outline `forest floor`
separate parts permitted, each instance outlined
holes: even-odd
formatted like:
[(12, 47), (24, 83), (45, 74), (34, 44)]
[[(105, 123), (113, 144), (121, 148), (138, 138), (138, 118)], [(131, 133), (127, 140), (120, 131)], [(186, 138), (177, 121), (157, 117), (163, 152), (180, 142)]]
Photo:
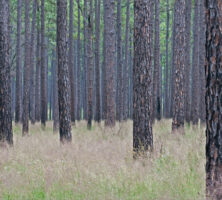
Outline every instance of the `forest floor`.
[(86, 122), (79, 122), (73, 129), (73, 140), (71, 145), (61, 146), (59, 142), (59, 134), (52, 134), (52, 122), (48, 123), (44, 132), (39, 124), (30, 127), (30, 135), (26, 137), (21, 136), (21, 126), (14, 126), (14, 147), (0, 150), (0, 199), (7, 200), (83, 200), (182, 200), (203, 200), (205, 192), (205, 135), (204, 128), (191, 128), (186, 125), (186, 135), (171, 134), (171, 120), (164, 120), (156, 123), (153, 129), (154, 135), (154, 152), (147, 158), (142, 158), (134, 160), (132, 154), (132, 123), (131, 121), (116, 125), (114, 129), (105, 129), (103, 125), (99, 126), (94, 124), (92, 130), (88, 132)]

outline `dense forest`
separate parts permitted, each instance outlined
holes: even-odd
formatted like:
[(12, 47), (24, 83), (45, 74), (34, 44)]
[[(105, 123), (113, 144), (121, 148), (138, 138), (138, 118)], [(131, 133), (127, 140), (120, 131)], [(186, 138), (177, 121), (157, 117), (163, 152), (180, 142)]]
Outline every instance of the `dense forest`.
[[(24, 148), (34, 141), (41, 141), (45, 134), (52, 133), (45, 140), (58, 141), (54, 138), (59, 132), (60, 142), (60, 148), (72, 148), (82, 145), (76, 142), (83, 131), (82, 137), (94, 137), (95, 141), (102, 137), (106, 142), (106, 131), (115, 138), (108, 138), (109, 142), (115, 141), (119, 146), (124, 147), (124, 143), (117, 143), (125, 139), (132, 158), (129, 169), (137, 162), (142, 163), (151, 160), (157, 160), (164, 157), (163, 149), (173, 144), (168, 144), (164, 141), (178, 138), (184, 142), (181, 146), (195, 142), (201, 145), (201, 154), (195, 147), (187, 155), (203, 154), (202, 158), (197, 158), (196, 164), (205, 161), (201, 169), (205, 167), (204, 172), (195, 179), (200, 181), (204, 177), (206, 184), (191, 191), (184, 186), (187, 196), (181, 192), (182, 197), (169, 195), (166, 199), (222, 199), (222, 124), (222, 84), (221, 67), (222, 45), (222, 5), (220, 0), (76, 0), (0, 0), (0, 137), (2, 156), (7, 152), (13, 158), (13, 149), (20, 148), (19, 141), (24, 141)], [(153, 196), (147, 197), (142, 191), (132, 197), (116, 196), (98, 196), (91, 199), (163, 199), (163, 196)], [(10, 197), (10, 193), (0, 190), (0, 198), (7, 199), (32, 199), (32, 195), (28, 197)], [(62, 196), (61, 199), (90, 199), (86, 196), (75, 198), (74, 194), (69, 197)], [(0, 166), (6, 166), (10, 156), (6, 156), (6, 160), (0, 161)], [(100, 151), (112, 152), (108, 143)], [(58, 199), (47, 195), (36, 199)], [(192, 137), (190, 143), (185, 141), (191, 132)], [(42, 132), (33, 135), (35, 128), (39, 128), (37, 132)], [(205, 138), (205, 143), (197, 142)], [(177, 151), (176, 146), (172, 146), (173, 151)], [(162, 153), (162, 157), (157, 155), (157, 151)], [(0, 188), (3, 181), (0, 175)], [(195, 170), (188, 164), (190, 171)], [(85, 147), (90, 149), (90, 142)], [(125, 131), (131, 133), (124, 136)], [(161, 131), (157, 126), (163, 126)], [(44, 147), (44, 143), (37, 143)], [(103, 136), (98, 136), (98, 131)], [(116, 140), (116, 134), (120, 139)], [(181, 150), (187, 152), (186, 148)], [(29, 142), (25, 141), (30, 137)], [(83, 135), (87, 133), (92, 135)]]

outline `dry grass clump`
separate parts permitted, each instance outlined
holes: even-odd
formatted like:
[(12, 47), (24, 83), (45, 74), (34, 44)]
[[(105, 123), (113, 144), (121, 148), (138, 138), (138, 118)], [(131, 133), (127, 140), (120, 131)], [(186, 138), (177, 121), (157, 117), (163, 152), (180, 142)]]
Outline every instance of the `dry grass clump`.
[(16, 199), (27, 200), (36, 199), (68, 200), (72, 199), (76, 200), (80, 199), (89, 200), (114, 200), (118, 199), (129, 200), (195, 200), (204, 200), (205, 176), (204, 168), (205, 160), (204, 150), (205, 146), (205, 136), (203, 128), (193, 128), (186, 127), (185, 135), (177, 134), (171, 134), (171, 120), (162, 120), (161, 122), (157, 122), (154, 127), (154, 152), (148, 156), (148, 158), (133, 159), (132, 145), (132, 122), (130, 121), (121, 124), (117, 124), (115, 128), (111, 129), (107, 129), (102, 125), (93, 124), (92, 130), (88, 132), (86, 122), (79, 122), (73, 129), (73, 140), (72, 144), (61, 146), (59, 142), (59, 136), (52, 133), (52, 123), (48, 123), (46, 129), (42, 132), (40, 123), (30, 127), (30, 136), (26, 137), (21, 137), (21, 127), (14, 125), (14, 148), (1, 149), (0, 154), (0, 199)]

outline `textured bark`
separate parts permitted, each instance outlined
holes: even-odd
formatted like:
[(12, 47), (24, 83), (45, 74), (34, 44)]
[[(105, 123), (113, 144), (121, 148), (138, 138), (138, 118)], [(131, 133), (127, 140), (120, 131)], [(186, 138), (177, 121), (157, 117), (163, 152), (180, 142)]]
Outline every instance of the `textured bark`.
[(21, 122), (22, 120), (22, 109), (21, 105), (22, 89), (22, 65), (21, 46), (21, 40), (22, 22), (22, 12), (23, 0), (18, 0), (17, 3), (17, 33), (16, 52), (16, 98), (15, 119), (15, 123)]
[(200, 83), (200, 95), (199, 100), (200, 100), (199, 104), (200, 106), (199, 110), (200, 110), (199, 116), (202, 124), (203, 123), (206, 121), (206, 110), (205, 99), (206, 87), (205, 72), (203, 67), (205, 63), (205, 44), (206, 40), (205, 35), (206, 30), (205, 25), (205, 15), (204, 2), (202, 1), (200, 1), (200, 5), (199, 28), (199, 38), (200, 36), (199, 43), (199, 71), (200, 75), (199, 79)]
[(133, 79), (134, 83), (133, 90), (134, 100), (133, 127), (133, 145), (134, 151), (147, 150), (152, 150), (153, 148), (152, 122), (151, 117), (152, 80), (152, 17), (151, 15), (152, 1), (148, 0), (135, 0), (134, 3), (134, 56)]
[(206, 128), (206, 184), (207, 198), (217, 200), (222, 199), (222, 141), (221, 143), (222, 121), (222, 81), (221, 63), (222, 49), (222, 12), (221, 1), (213, 0), (205, 0), (206, 12), (206, 22), (207, 26), (206, 31), (206, 63), (205, 67), (206, 77), (206, 123), (207, 127)]
[(160, 41), (159, 20), (159, 0), (155, 0), (155, 34), (154, 53), (154, 69), (153, 88), (153, 100), (154, 118), (155, 118), (159, 120), (161, 119), (161, 112), (160, 93)]
[(121, 0), (117, 0), (117, 77), (117, 101), (116, 112), (117, 120), (121, 121), (123, 118), (123, 76), (122, 71), (123, 73), (122, 64), (123, 64), (122, 61), (122, 19), (121, 14), (122, 16), (121, 10), (122, 12), (121, 4)]
[(95, 58), (96, 74), (95, 72), (96, 78), (96, 105), (95, 120), (96, 122), (100, 122), (101, 120), (101, 112), (100, 105), (101, 107), (100, 94), (100, 14), (101, 0), (95, 0), (95, 29), (96, 33), (95, 52)]
[(44, 128), (46, 125), (46, 120), (47, 106), (47, 102), (46, 85), (46, 70), (45, 53), (45, 9), (45, 0), (41, 0), (41, 123)]
[(192, 4), (192, 0), (186, 0), (186, 45), (185, 54), (186, 52), (185, 71), (186, 75), (185, 78), (185, 118), (186, 122), (190, 123), (191, 111), (191, 80), (190, 82), (191, 76), (191, 16)]
[(105, 11), (107, 15), (106, 22), (107, 27), (106, 36), (106, 84), (106, 88), (107, 94), (106, 92), (107, 99), (107, 103), (105, 125), (108, 126), (114, 126), (115, 124), (115, 81), (115, 42), (114, 44), (115, 38), (115, 0), (105, 0), (106, 4), (105, 5)]
[(29, 97), (30, 75), (30, 16), (29, 18), (30, 10), (30, 2), (29, 0), (25, 0), (25, 51), (24, 56), (25, 54), (24, 67), (24, 71), (23, 80), (24, 84), (23, 95), (23, 130), (22, 128), (23, 135), (24, 135), (28, 134), (29, 128)]
[(88, 109), (88, 127), (90, 130), (92, 126), (93, 108), (92, 102), (93, 100), (93, 63), (93, 57), (92, 46), (93, 38), (92, 40), (93, 34), (93, 4), (92, 0), (90, 0), (88, 12), (87, 22), (88, 22), (87, 26), (88, 34), (87, 53), (88, 72)]
[(71, 122), (74, 123), (75, 123), (75, 95), (74, 80), (75, 82), (74, 75), (74, 51), (73, 45), (74, 41), (73, 34), (73, 0), (70, 0), (69, 3), (70, 4), (69, 7), (70, 8), (69, 13), (69, 56), (68, 63), (69, 67), (70, 85), (71, 91), (70, 89), (71, 103)]
[(191, 112), (192, 122), (195, 126), (196, 125), (198, 124), (199, 116), (199, 98), (200, 92), (199, 87), (200, 89), (199, 80), (199, 0), (195, 0), (195, 3), (193, 29), (194, 40), (193, 45), (193, 49), (192, 68), (192, 99)]
[[(38, 19), (37, 32), (37, 37), (36, 54), (36, 68), (35, 89), (35, 120), (39, 122), (41, 117), (40, 104), (41, 99), (40, 90), (40, 82), (41, 66), (40, 49), (41, 49), (40, 32), (39, 24), (39, 20)], [(38, 7), (38, 12), (39, 10), (39, 5)]]
[(35, 70), (34, 63), (35, 50), (34, 52), (35, 44), (35, 40), (36, 22), (36, 14), (37, 4), (37, 0), (33, 0), (33, 4), (32, 19), (31, 37), (30, 52), (31, 56), (30, 57), (30, 119), (32, 124), (36, 123), (35, 122)]
[(13, 143), (12, 125), (11, 108), (11, 83), (10, 73), (9, 52), (9, 16), (10, 11), (9, 8), (9, 1), (7, 0), (0, 0), (0, 120), (0, 142), (6, 142), (12, 145)]
[(129, 64), (128, 60), (129, 56), (129, 28), (130, 10), (130, 4), (129, 0), (127, 0), (126, 8), (127, 6), (126, 13), (126, 20), (125, 37), (125, 55), (124, 72), (124, 82), (123, 99), (123, 117), (125, 121), (128, 117), (128, 103), (129, 85)]
[(164, 95), (165, 93), (164, 98), (164, 117), (167, 118), (169, 117), (169, 23), (170, 17), (169, 4), (169, 0), (167, 0), (166, 9), (167, 14), (166, 25), (166, 57), (165, 74), (165, 80)]
[(184, 86), (185, 64), (185, 4), (184, 0), (176, 0), (175, 5), (175, 15), (177, 16), (175, 19), (175, 46), (174, 65), (175, 69), (174, 88), (174, 92), (173, 99), (174, 97), (173, 106), (173, 115), (172, 130), (181, 129), (182, 133), (184, 130), (184, 97), (185, 99), (184, 91), (185, 93)]
[(59, 118), (60, 124), (59, 122), (60, 130), (60, 139), (61, 143), (71, 142), (72, 138), (71, 131), (71, 123), (70, 102), (70, 87), (69, 72), (67, 60), (67, 27), (67, 0), (57, 0), (57, 33), (58, 65), (58, 90), (59, 112)]

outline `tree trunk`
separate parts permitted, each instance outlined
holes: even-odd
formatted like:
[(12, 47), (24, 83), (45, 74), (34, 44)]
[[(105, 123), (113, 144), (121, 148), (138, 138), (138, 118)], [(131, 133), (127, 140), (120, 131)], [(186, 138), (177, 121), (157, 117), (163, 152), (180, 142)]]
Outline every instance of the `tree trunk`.
[(191, 74), (191, 16), (192, 4), (192, 0), (186, 0), (186, 47), (185, 51), (186, 55), (185, 68), (186, 66), (185, 74), (186, 72), (185, 81), (185, 118), (186, 122), (190, 123), (191, 107), (191, 80), (190, 82)]
[(173, 98), (174, 96), (173, 105), (173, 115), (172, 130), (174, 131), (178, 129), (180, 129), (183, 133), (184, 129), (184, 97), (185, 99), (184, 90), (184, 86), (185, 64), (185, 4), (184, 0), (176, 0), (175, 5), (175, 43), (174, 68), (175, 66), (174, 89), (174, 93)]
[(152, 150), (153, 148), (152, 120), (151, 117), (152, 80), (152, 23), (150, 23), (152, 18), (152, 1), (146, 0), (135, 0), (134, 5), (134, 59), (133, 76), (134, 84), (133, 88), (134, 100), (133, 107), (134, 105), (133, 122), (133, 147), (135, 152), (143, 150)]
[(21, 46), (21, 41), (22, 23), (22, 14), (23, 0), (18, 0), (17, 3), (17, 34), (16, 53), (16, 98), (15, 119), (15, 123), (17, 123), (21, 122), (22, 114), (21, 100), (22, 94), (22, 65)]
[(169, 117), (169, 57), (168, 59), (169, 55), (169, 27), (170, 17), (169, 4), (169, 0), (167, 0), (166, 9), (167, 13), (166, 26), (166, 57), (165, 74), (165, 82), (164, 95), (165, 93), (164, 98), (164, 117), (167, 118)]
[(222, 147), (221, 136), (222, 128), (221, 124), (222, 118), (222, 92), (221, 88), (222, 84), (221, 62), (222, 52), (222, 32), (221, 34), (222, 26), (221, 1), (209, 0), (205, 0), (206, 12), (206, 22), (207, 26), (206, 33), (206, 64), (205, 66), (206, 76), (206, 126), (207, 124), (206, 131), (206, 188), (207, 196), (209, 199), (213, 199), (217, 200), (222, 199)]
[(35, 122), (35, 79), (34, 81), (35, 77), (34, 60), (35, 50), (34, 52), (35, 44), (35, 39), (36, 21), (36, 16), (37, 0), (33, 0), (33, 4), (32, 19), (31, 37), (31, 42), (30, 55), (31, 53), (30, 60), (30, 119), (32, 124), (36, 123)]
[(23, 130), (22, 128), (23, 135), (27, 135), (29, 130), (29, 97), (30, 77), (30, 16), (29, 18), (30, 10), (30, 2), (29, 0), (25, 0), (25, 49), (24, 72), (24, 77), (23, 75), (24, 81), (23, 102)]
[(199, 101), (200, 109), (199, 107), (200, 112), (199, 115), (201, 123), (205, 123), (206, 119), (206, 106), (205, 99), (206, 87), (205, 72), (203, 67), (205, 64), (205, 42), (206, 40), (205, 35), (206, 31), (205, 24), (205, 13), (204, 2), (202, 1), (200, 1), (200, 5), (199, 28), (199, 38), (200, 36), (199, 43), (199, 71), (200, 91), (200, 98), (199, 96), (200, 102)]
[(71, 131), (71, 122), (70, 101), (70, 87), (69, 72), (67, 60), (67, 0), (57, 0), (57, 33), (58, 65), (58, 93), (59, 111), (60, 139), (61, 143), (71, 142), (72, 138)]
[(115, 0), (105, 0), (105, 11), (107, 16), (106, 21), (106, 29), (107, 27), (106, 34), (106, 62), (106, 87), (107, 103), (105, 125), (108, 126), (114, 126), (115, 124), (115, 73), (115, 42), (114, 44), (115, 38)]
[(195, 0), (195, 8), (194, 15), (193, 30), (194, 40), (193, 45), (193, 49), (192, 68), (192, 103), (191, 110), (192, 122), (195, 126), (196, 125), (198, 124), (199, 116), (199, 94), (200, 96), (199, 87), (200, 89), (199, 80), (199, 0)]
[(155, 0), (155, 35), (154, 54), (154, 69), (153, 88), (153, 95), (154, 101), (153, 99), (154, 118), (158, 119), (159, 121), (161, 118), (161, 112), (160, 93), (160, 42), (159, 21), (159, 0)]
[(70, 0), (70, 2), (69, 9), (70, 7), (69, 14), (69, 61), (69, 66), (70, 84), (71, 88), (70, 92), (71, 100), (71, 122), (74, 123), (75, 123), (75, 95), (74, 80), (75, 82), (74, 75), (74, 54), (73, 41), (74, 43), (73, 34), (73, 0)]
[(9, 5), (9, 1), (7, 0), (1, 0), (0, 3), (0, 57), (0, 120), (0, 142), (6, 142), (12, 145), (13, 143), (12, 125), (11, 108), (11, 83), (10, 72), (9, 53), (9, 39), (8, 35), (10, 34), (9, 31), (9, 12), (10, 14)]
[(46, 70), (45, 53), (45, 16), (44, 12), (45, 6), (45, 0), (41, 0), (41, 123), (44, 128), (46, 125), (46, 121), (47, 105), (47, 101), (46, 86), (45, 81), (46, 83)]
[(95, 0), (95, 24), (96, 34), (95, 51), (95, 57), (96, 75), (96, 104), (95, 121), (99, 123), (100, 123), (101, 119), (101, 112), (100, 105), (101, 107), (100, 94), (101, 96), (100, 91), (100, 16), (101, 0)]

